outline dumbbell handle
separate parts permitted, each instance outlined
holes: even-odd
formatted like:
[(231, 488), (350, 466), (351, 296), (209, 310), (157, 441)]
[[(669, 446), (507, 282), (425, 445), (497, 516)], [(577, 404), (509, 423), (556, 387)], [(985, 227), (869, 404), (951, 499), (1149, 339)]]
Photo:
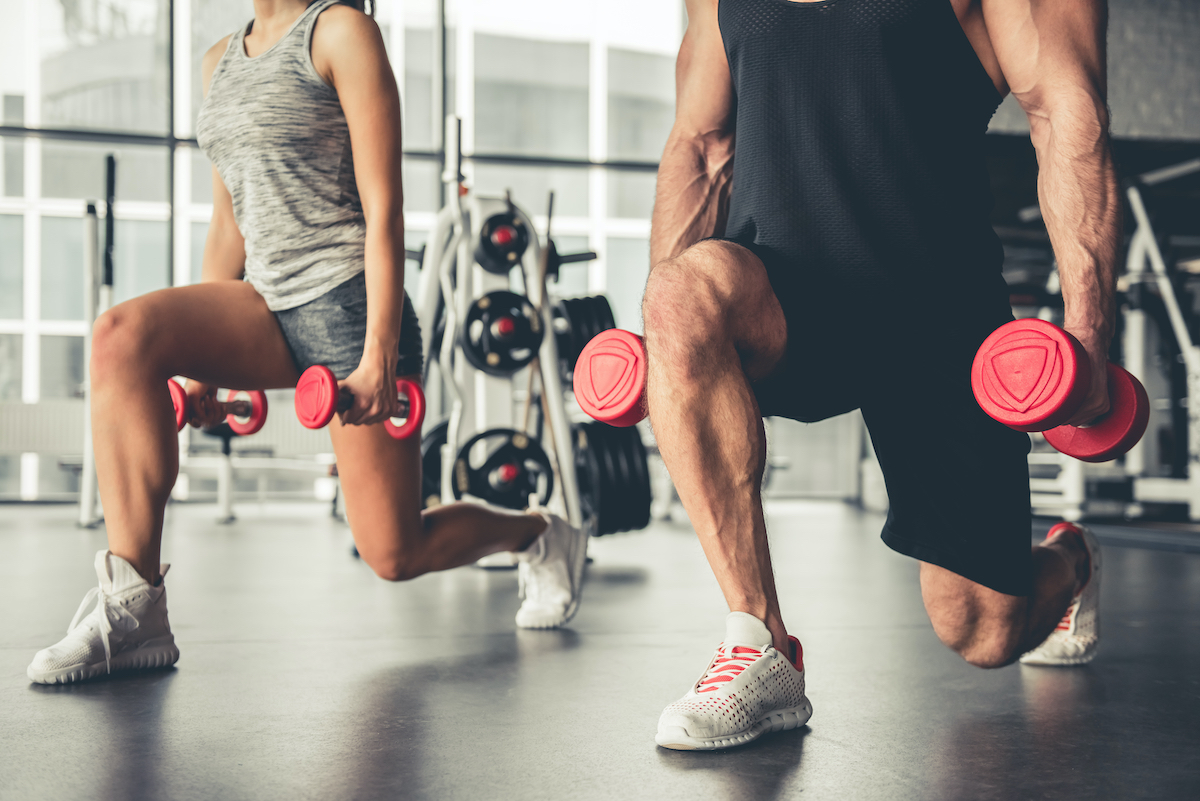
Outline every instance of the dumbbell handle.
[(252, 402), (242, 399), (230, 401), (218, 401), (217, 404), (223, 415), (232, 415), (236, 417), (247, 418), (251, 416), (252, 412)]
[[(347, 387), (341, 386), (339, 390), (338, 402), (336, 408), (337, 412), (341, 413), (350, 409), (354, 403), (354, 399), (353, 395)], [(410, 406), (408, 399), (398, 397), (399, 413), (395, 416), (400, 417), (407, 417)]]

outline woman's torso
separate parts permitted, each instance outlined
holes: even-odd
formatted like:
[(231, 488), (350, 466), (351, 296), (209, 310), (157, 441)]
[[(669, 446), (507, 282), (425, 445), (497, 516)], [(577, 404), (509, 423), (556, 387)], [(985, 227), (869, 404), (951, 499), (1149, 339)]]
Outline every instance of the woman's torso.
[(276, 43), (254, 58), (246, 55), (244, 41), (249, 25), (234, 33), (211, 78), (209, 90), (197, 120), (198, 143), (217, 169), (232, 198), (235, 219), (245, 241), (246, 277), (263, 296), (272, 310), (289, 309), (315, 299), (364, 269), (365, 222), (357, 188), (347, 122), (336, 91), (317, 73), (311, 57), (312, 35), (319, 14), (337, 0), (316, 0)]

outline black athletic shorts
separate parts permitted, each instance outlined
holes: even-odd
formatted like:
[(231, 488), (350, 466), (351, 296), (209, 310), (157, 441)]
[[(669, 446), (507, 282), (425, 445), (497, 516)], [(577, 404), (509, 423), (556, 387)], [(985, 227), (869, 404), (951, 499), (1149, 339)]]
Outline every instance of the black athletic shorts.
[(807, 423), (861, 409), (886, 482), (891, 507), (881, 537), (893, 550), (942, 567), (1001, 593), (1023, 597), (1032, 593), (1031, 516), (1028, 466), (1029, 436), (994, 421), (979, 408), (971, 390), (970, 373), (974, 354), (984, 339), (999, 326), (1013, 319), (1006, 287), (998, 274), (992, 286), (934, 287), (925, 299), (918, 290), (866, 296), (795, 280), (798, 268), (765, 249), (739, 242), (763, 260), (788, 322), (787, 355), (780, 369), (753, 387), (763, 416), (782, 416)]

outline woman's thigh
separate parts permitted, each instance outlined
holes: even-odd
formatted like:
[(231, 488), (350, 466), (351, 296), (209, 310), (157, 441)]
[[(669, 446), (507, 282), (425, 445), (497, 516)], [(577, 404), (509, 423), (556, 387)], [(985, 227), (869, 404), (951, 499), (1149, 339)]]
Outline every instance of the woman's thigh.
[(217, 386), (244, 389), (260, 389), (295, 386), (298, 376), (289, 348), (273, 313), (252, 286), (242, 281), (221, 281), (155, 291), (118, 305), (96, 321), (94, 354), (99, 372), (116, 367), (134, 367), (151, 370), (165, 377), (180, 375)]

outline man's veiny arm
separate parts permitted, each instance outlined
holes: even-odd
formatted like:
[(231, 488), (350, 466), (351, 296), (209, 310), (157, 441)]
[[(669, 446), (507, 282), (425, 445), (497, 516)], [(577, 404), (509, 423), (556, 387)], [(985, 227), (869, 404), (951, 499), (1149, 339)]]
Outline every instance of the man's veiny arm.
[(1105, 40), (1107, 12), (1105, 0), (983, 0), (984, 19), (1004, 76), (1028, 117), (1039, 166), (1038, 191), (1040, 205), (1058, 264), (1065, 306), (1064, 327), (1082, 341), (1091, 356), (1094, 376), (1092, 394), (1072, 423), (1086, 423), (1108, 408), (1104, 369), (1115, 322), (1115, 272), (1121, 233), (1121, 206), (1108, 135)]
[(673, 257), (701, 239), (723, 233), (732, 179), (734, 135), (733, 126), (733, 88), (718, 24), (716, 0), (687, 0), (688, 27), (683, 38), (676, 66), (677, 103), (675, 123), (668, 139), (659, 168), (651, 235), (651, 266)]

